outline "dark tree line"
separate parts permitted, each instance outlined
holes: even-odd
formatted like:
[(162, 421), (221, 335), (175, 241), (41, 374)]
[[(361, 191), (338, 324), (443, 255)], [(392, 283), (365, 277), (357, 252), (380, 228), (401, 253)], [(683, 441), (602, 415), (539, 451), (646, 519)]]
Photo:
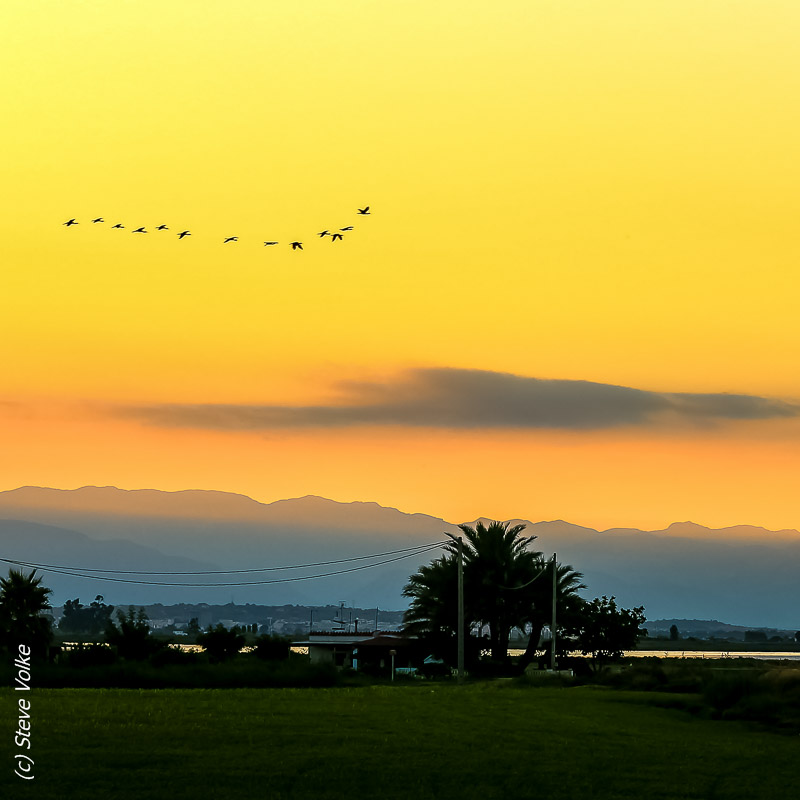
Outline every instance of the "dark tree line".
[[(493, 661), (506, 662), (511, 631), (515, 628), (530, 632), (529, 644), (519, 666), (524, 667), (542, 650), (541, 634), (552, 619), (554, 568), (555, 572), (558, 639), (592, 656), (595, 663), (600, 664), (619, 656), (623, 650), (633, 647), (641, 633), (639, 627), (644, 621), (643, 607), (627, 610), (618, 607), (614, 597), (586, 601), (577, 594), (585, 585), (581, 582), (582, 574), (569, 565), (554, 563), (529, 547), (536, 537), (523, 537), (525, 525), (494, 521), (487, 526), (480, 521), (475, 527), (460, 525), (463, 536), (465, 626), (467, 632), (488, 630), (488, 637), (469, 636), (466, 651), (467, 661), (476, 662), (481, 649), (489, 648)], [(452, 661), (454, 657), (457, 626), (457, 544), (449, 543), (445, 546), (446, 553), (411, 576), (402, 594), (411, 600), (404, 618), (405, 631), (426, 641), (434, 653)]]

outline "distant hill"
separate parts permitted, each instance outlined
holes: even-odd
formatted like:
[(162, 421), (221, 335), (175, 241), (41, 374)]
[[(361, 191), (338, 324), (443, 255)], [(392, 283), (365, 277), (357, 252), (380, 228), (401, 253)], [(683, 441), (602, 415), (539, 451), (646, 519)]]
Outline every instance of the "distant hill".
[(735, 625), (715, 620), (689, 619), (665, 619), (651, 620), (647, 619), (645, 626), (651, 636), (658, 632), (667, 633), (674, 624), (682, 637), (692, 635), (714, 636), (736, 634), (743, 634), (748, 631), (755, 630), (762, 630), (771, 634), (779, 633), (793, 635), (795, 630), (768, 628), (761, 626), (749, 626)]
[[(31, 560), (44, 564), (97, 569), (156, 570), (185, 571), (216, 569), (215, 565), (205, 561), (166, 554), (154, 548), (123, 539), (108, 541), (97, 540), (77, 531), (25, 521), (0, 519), (0, 557), (12, 560)], [(51, 599), (51, 604), (56, 605), (61, 601), (78, 597), (87, 604), (98, 594), (107, 595), (118, 594), (121, 586), (125, 586), (124, 591), (130, 602), (145, 603), (151, 595), (151, 588), (117, 583), (112, 578), (121, 576), (108, 575), (112, 580), (100, 582), (56, 573), (47, 573), (45, 584), (56, 590), (56, 597)], [(2, 574), (9, 568), (28, 570), (3, 561)], [(196, 595), (201, 600), (201, 592)]]
[[(71, 490), (25, 487), (0, 493), (0, 517), (68, 529), (98, 540), (152, 548), (164, 556), (230, 569), (238, 569), (340, 559), (444, 540), (443, 532), (457, 532), (457, 525), (425, 514), (408, 514), (370, 502), (341, 503), (312, 495), (264, 504), (242, 495), (201, 491), (170, 492), (93, 487)], [(644, 605), (648, 618), (722, 618), (743, 626), (764, 626), (798, 630), (800, 624), (800, 532), (793, 530), (772, 531), (745, 525), (713, 530), (691, 522), (674, 523), (664, 530), (648, 531), (621, 528), (600, 531), (559, 520), (534, 522), (515, 519), (528, 525), (528, 533), (538, 537), (533, 546), (584, 573), (585, 596), (615, 595), (624, 606)], [(241, 603), (321, 605), (343, 601), (355, 606), (400, 609), (408, 604), (400, 593), (410, 574), (436, 556), (436, 552), (370, 569), (320, 579), (267, 586), (202, 589), (202, 600), (209, 603)], [(87, 580), (81, 598), (103, 592), (112, 603), (138, 602), (139, 588), (109, 583), (102, 586)], [(174, 603), (196, 601), (195, 589), (170, 587), (147, 587), (148, 602)], [(29, 560), (58, 564), (49, 547), (28, 536), (23, 552)], [(129, 559), (105, 550), (107, 568), (131, 568)], [(75, 592), (62, 590), (62, 577), (51, 573), (47, 578), (61, 600)], [(0, 545), (17, 535), (0, 533)]]

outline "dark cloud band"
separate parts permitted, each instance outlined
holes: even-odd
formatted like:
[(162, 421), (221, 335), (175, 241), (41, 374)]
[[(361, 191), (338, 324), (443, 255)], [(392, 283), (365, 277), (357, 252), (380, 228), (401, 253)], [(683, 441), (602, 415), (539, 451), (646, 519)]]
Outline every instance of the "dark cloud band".
[(579, 380), (548, 380), (487, 371), (454, 369), (422, 369), (410, 371), (386, 383), (342, 383), (343, 399), (340, 404), (300, 406), (274, 405), (170, 404), (125, 408), (120, 411), (152, 425), (220, 430), (255, 430), (309, 428), (336, 428), (383, 425), (459, 429), (563, 429), (586, 430), (649, 425), (676, 419), (702, 424), (726, 420), (753, 420), (800, 416), (800, 406), (758, 396), (719, 394), (662, 393)]

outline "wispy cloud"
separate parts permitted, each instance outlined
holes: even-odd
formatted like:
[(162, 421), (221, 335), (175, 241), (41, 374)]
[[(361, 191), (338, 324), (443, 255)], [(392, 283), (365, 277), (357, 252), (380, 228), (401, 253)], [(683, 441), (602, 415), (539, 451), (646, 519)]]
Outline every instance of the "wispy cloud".
[(726, 420), (753, 420), (800, 416), (800, 406), (773, 399), (750, 395), (665, 393), (579, 380), (549, 380), (488, 371), (439, 368), (412, 370), (384, 383), (340, 382), (341, 403), (318, 405), (161, 404), (117, 409), (117, 413), (137, 418), (148, 424), (166, 427), (186, 427), (216, 430), (256, 430), (310, 428), (338, 428), (381, 425), (459, 429), (566, 429), (583, 430), (652, 425), (678, 419), (703, 425)]

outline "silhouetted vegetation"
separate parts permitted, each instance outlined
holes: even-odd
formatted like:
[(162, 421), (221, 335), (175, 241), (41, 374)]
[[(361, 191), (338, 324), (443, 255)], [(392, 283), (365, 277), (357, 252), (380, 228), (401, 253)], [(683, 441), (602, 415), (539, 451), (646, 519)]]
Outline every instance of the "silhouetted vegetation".
[(246, 636), (236, 627), (228, 629), (219, 623), (214, 627), (209, 626), (207, 630), (196, 637), (197, 643), (203, 647), (209, 655), (209, 659), (213, 662), (221, 662), (235, 657), (246, 642)]
[[(464, 536), (464, 602), (466, 631), (489, 629), (488, 641), (474, 635), (466, 635), (465, 659), (469, 672), (474, 676), (509, 675), (508, 645), (511, 628), (531, 631), (525, 653), (517, 665), (519, 671), (535, 660), (549, 664), (551, 653), (546, 638), (539, 636), (553, 617), (553, 587), (555, 582), (558, 628), (556, 635), (557, 654), (562, 662), (568, 650), (579, 649), (590, 656), (596, 669), (620, 658), (623, 651), (635, 647), (639, 637), (647, 633), (639, 628), (645, 621), (644, 608), (625, 609), (618, 607), (613, 596), (586, 601), (578, 596), (581, 574), (569, 566), (546, 561), (541, 553), (526, 548), (535, 537), (522, 538), (523, 524), (512, 526), (506, 522), (492, 522), (488, 527), (479, 522), (474, 529), (466, 524), (460, 526)], [(403, 591), (412, 602), (405, 616), (405, 631), (420, 638), (435, 654), (454, 664), (457, 623), (457, 545), (448, 544), (448, 554), (419, 569), (410, 579)], [(480, 659), (481, 649), (490, 650), (490, 661)]]
[[(488, 628), (488, 639), (485, 643), (470, 636), (465, 655), (469, 668), (474, 668), (481, 648), (488, 646), (493, 660), (505, 663), (511, 629), (530, 627), (535, 631), (534, 652), (539, 632), (552, 614), (552, 567), (540, 552), (526, 549), (536, 537), (522, 537), (525, 526), (495, 521), (486, 526), (480, 521), (476, 526), (462, 525), (464, 569), (464, 602), (466, 630)], [(422, 567), (411, 577), (402, 594), (412, 600), (404, 618), (404, 629), (408, 634), (417, 636), (429, 643), (431, 651), (453, 663), (457, 625), (457, 544), (446, 544), (447, 554)], [(566, 565), (557, 565), (557, 590), (559, 607), (566, 613), (577, 597), (582, 575)]]
[(623, 651), (634, 648), (641, 633), (640, 626), (645, 622), (644, 607), (628, 609), (618, 607), (613, 596), (609, 598), (604, 596), (581, 604), (577, 621), (577, 643), (580, 650), (591, 657), (592, 665), (596, 668), (601, 668), (607, 663), (621, 658)]
[(120, 610), (117, 613), (117, 625), (109, 618), (105, 632), (105, 641), (113, 647), (120, 658), (131, 660), (143, 660), (147, 658), (166, 644), (154, 638), (147, 622), (148, 618), (142, 607), (137, 610), (129, 606), (127, 613)]
[(103, 595), (97, 595), (88, 608), (82, 605), (79, 598), (66, 601), (63, 608), (63, 614), (58, 626), (59, 632), (67, 634), (81, 634), (87, 636), (97, 636), (105, 631), (115, 606), (105, 604)]
[(270, 635), (261, 635), (254, 641), (254, 651), (257, 657), (263, 660), (274, 661), (284, 661), (288, 659), (290, 655), (291, 640), (285, 637)]
[(39, 656), (45, 655), (52, 640), (52, 628), (50, 620), (42, 613), (51, 607), (48, 597), (53, 591), (43, 586), (41, 577), (36, 577), (34, 570), (26, 576), (22, 571), (11, 568), (6, 578), (0, 578), (0, 651), (16, 651), (20, 644), (30, 647), (34, 655)]
[[(561, 684), (597, 683), (618, 689), (654, 693), (650, 701), (657, 705), (682, 709), (702, 717), (725, 720), (742, 720), (763, 725), (777, 730), (800, 733), (800, 670), (795, 662), (767, 662), (748, 658), (714, 659), (676, 659), (636, 658), (632, 664), (615, 671), (606, 670), (591, 674), (559, 679)], [(541, 684), (540, 680), (526, 676), (522, 682)]]

